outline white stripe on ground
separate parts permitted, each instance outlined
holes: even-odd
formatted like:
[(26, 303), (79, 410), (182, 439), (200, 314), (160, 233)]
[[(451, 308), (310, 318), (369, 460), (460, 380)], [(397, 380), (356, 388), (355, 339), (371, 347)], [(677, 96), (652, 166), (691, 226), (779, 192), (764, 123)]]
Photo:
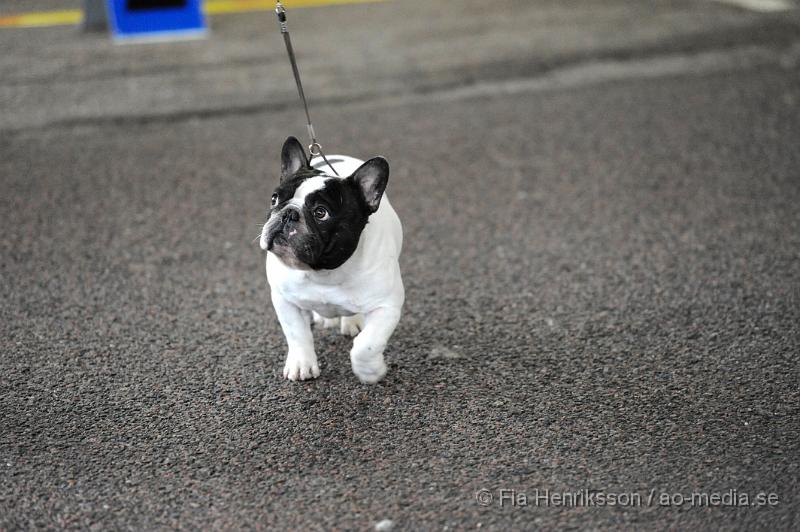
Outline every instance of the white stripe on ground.
[(799, 7), (795, 3), (789, 0), (714, 0), (720, 3), (731, 4), (743, 8), (758, 12), (774, 12), (790, 10)]
[(365, 101), (355, 101), (346, 105), (357, 107), (395, 106), (413, 103), (446, 102), (457, 100), (504, 97), (502, 96), (585, 87), (605, 83), (638, 79), (650, 79), (686, 75), (698, 75), (729, 71), (740, 71), (763, 66), (773, 66), (787, 70), (800, 68), (800, 41), (791, 46), (779, 51), (767, 47), (751, 46), (722, 51), (705, 52), (694, 55), (668, 55), (643, 59), (598, 61), (561, 68), (536, 77), (494, 82), (484, 82), (422, 94), (382, 97)]

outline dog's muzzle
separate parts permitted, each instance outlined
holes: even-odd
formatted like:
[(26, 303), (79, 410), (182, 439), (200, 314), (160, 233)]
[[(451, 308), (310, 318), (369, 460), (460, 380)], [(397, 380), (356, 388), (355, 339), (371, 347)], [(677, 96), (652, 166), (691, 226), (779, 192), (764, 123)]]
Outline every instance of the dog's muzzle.
[(287, 207), (282, 212), (275, 216), (271, 220), (267, 225), (265, 238), (266, 250), (271, 251), (276, 243), (286, 243), (287, 239), (297, 233), (296, 225), (300, 220), (300, 212), (296, 209), (292, 207)]

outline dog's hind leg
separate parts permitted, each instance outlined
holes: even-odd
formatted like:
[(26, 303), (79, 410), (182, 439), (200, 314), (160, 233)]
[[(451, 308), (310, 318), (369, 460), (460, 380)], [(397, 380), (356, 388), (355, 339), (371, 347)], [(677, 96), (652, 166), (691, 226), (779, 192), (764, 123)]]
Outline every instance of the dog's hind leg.
[(345, 316), (341, 317), (341, 323), (340, 330), (341, 334), (353, 337), (360, 333), (364, 326), (364, 316), (361, 314), (356, 314), (352, 316)]
[(332, 328), (340, 326), (340, 317), (332, 318), (326, 318), (322, 316), (315, 312), (313, 312), (313, 322), (316, 327), (325, 328)]

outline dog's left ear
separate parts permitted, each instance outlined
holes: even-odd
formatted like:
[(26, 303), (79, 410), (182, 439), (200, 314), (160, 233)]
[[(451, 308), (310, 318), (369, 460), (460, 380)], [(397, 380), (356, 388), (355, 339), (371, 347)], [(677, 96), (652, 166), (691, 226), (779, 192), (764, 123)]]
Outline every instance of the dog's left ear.
[(300, 169), (309, 167), (309, 161), (301, 144), (295, 137), (291, 136), (286, 139), (281, 154), (281, 181), (294, 174)]
[(389, 171), (389, 165), (385, 158), (379, 156), (371, 159), (362, 164), (350, 177), (355, 183), (361, 192), (362, 196), (371, 214), (377, 211), (383, 194), (388, 183)]

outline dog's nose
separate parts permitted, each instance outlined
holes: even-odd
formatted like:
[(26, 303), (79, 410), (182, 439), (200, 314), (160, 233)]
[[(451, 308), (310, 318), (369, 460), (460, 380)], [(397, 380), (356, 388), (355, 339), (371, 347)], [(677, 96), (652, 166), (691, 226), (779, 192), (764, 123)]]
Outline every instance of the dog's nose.
[(285, 210), (282, 214), (282, 220), (283, 224), (287, 224), (289, 222), (297, 222), (299, 219), (299, 211), (290, 208)]

